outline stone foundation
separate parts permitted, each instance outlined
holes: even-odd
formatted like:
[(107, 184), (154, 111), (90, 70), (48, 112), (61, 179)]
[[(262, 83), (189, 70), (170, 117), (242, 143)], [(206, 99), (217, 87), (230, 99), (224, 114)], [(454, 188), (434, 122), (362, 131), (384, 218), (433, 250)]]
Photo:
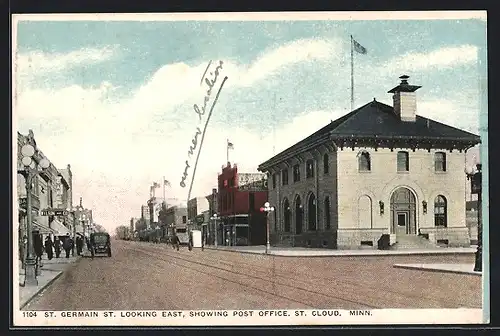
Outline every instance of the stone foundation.
[(345, 230), (339, 229), (337, 239), (337, 249), (356, 249), (367, 248), (378, 249), (378, 241), (383, 234), (389, 234), (388, 229), (351, 229)]
[(428, 237), (429, 241), (434, 244), (441, 245), (446, 245), (449, 247), (470, 247), (470, 240), (469, 231), (467, 227), (461, 227), (457, 228), (451, 227), (435, 227), (431, 228), (420, 228), (420, 234)]
[(289, 233), (280, 233), (271, 235), (271, 245), (275, 246), (288, 247), (298, 247), (321, 248), (325, 248), (336, 249), (336, 232), (330, 231), (312, 232), (305, 232), (301, 234), (297, 235)]

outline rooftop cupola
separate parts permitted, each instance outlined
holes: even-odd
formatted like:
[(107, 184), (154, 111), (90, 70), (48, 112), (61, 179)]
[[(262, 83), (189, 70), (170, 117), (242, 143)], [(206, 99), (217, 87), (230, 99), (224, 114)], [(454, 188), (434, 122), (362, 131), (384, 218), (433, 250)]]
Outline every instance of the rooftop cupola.
[(400, 117), (401, 121), (411, 122), (415, 122), (416, 118), (417, 107), (416, 92), (421, 86), (410, 85), (408, 82), (409, 76), (405, 75), (400, 76), (401, 82), (398, 86), (387, 92), (389, 93), (393, 93), (393, 106), (395, 114)]

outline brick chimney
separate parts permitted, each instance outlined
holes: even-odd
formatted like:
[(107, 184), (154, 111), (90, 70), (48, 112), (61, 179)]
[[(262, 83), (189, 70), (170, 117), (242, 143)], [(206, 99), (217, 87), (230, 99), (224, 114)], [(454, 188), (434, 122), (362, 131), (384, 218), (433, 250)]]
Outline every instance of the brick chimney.
[(409, 76), (405, 75), (400, 76), (401, 82), (398, 86), (387, 92), (389, 93), (393, 93), (393, 106), (395, 114), (400, 117), (401, 121), (410, 122), (415, 122), (416, 118), (417, 105), (416, 96), (416, 92), (421, 86), (410, 85), (408, 82)]

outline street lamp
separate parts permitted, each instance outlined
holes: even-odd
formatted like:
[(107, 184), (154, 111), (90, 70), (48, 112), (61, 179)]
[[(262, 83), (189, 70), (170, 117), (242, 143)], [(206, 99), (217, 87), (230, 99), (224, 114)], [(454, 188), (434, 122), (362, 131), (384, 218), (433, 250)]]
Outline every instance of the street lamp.
[(274, 211), (275, 211), (275, 208), (271, 206), (269, 202), (265, 202), (264, 207), (261, 207), (260, 210), (262, 212), (266, 212), (266, 248), (265, 253), (268, 254), (270, 249), (270, 239), (269, 218), (269, 214)]
[(32, 227), (32, 195), (33, 181), (40, 171), (40, 167), (43, 170), (48, 168), (50, 166), (50, 162), (45, 158), (43, 158), (37, 163), (33, 157), (37, 151), (34, 146), (27, 144), (21, 148), (22, 159), (21, 161), (24, 167), (24, 169), (17, 172), (25, 178), (26, 192), (26, 200), (27, 238), (27, 253), (25, 265), (25, 276), (24, 285), (32, 286), (38, 286), (38, 281), (36, 277), (36, 260), (34, 257)]
[(477, 208), (478, 207), (477, 215), (478, 223), (477, 222), (478, 228), (477, 226), (478, 233), (477, 248), (475, 256), (475, 262), (474, 271), (482, 272), (482, 217), (481, 215), (482, 211), (481, 206), (482, 208), (482, 171), (481, 173), (482, 165), (480, 164), (476, 164), (476, 170), (472, 169), (471, 171), (465, 171), (467, 179), (471, 181), (471, 194), (478, 194)]
[(214, 245), (216, 249), (218, 245), (217, 225), (218, 215), (215, 213), (210, 219), (214, 221), (214, 232), (215, 236)]

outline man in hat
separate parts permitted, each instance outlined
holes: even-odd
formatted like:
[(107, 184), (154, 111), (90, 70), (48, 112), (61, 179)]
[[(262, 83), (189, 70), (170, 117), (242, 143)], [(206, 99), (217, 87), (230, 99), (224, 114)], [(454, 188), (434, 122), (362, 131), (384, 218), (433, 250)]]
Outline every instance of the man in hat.
[(69, 233), (68, 232), (63, 243), (63, 247), (66, 253), (66, 258), (69, 258), (71, 250), (72, 250), (74, 242)]

